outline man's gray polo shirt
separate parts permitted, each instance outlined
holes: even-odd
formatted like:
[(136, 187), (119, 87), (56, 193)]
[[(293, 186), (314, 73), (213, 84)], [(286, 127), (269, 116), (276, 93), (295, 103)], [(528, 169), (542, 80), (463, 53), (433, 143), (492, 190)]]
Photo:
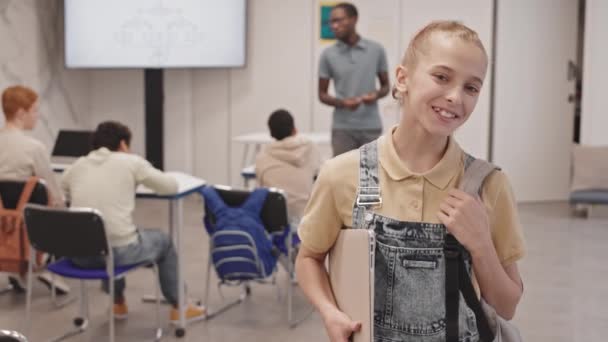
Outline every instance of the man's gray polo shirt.
[[(375, 42), (362, 38), (353, 47), (341, 41), (337, 42), (323, 51), (319, 62), (319, 78), (333, 79), (337, 99), (342, 99), (364, 95), (377, 89), (376, 84), (377, 74), (388, 70), (385, 51), (381, 45)], [(382, 128), (377, 102), (370, 104), (361, 103), (354, 112), (346, 108), (334, 108), (332, 129), (345, 129), (349, 130), (360, 129), (378, 129)]]

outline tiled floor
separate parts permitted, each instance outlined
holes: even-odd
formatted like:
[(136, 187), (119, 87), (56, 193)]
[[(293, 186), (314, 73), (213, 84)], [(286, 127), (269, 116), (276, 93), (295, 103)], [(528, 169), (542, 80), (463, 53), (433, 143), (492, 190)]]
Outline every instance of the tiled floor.
[[(566, 203), (521, 204), (521, 216), (528, 244), (529, 254), (520, 265), (525, 283), (525, 294), (515, 319), (522, 332), (525, 341), (542, 342), (603, 342), (608, 328), (608, 249), (608, 218), (584, 219), (571, 217)], [(175, 339), (172, 328), (166, 323), (169, 308), (163, 307), (162, 317), (165, 321), (165, 341), (326, 341), (321, 320), (317, 314), (313, 314), (293, 330), (288, 327), (284, 296), (279, 299), (276, 285), (254, 285), (252, 296), (241, 305), (210, 321), (197, 323), (189, 327), (185, 339)], [(207, 239), (201, 223), (201, 203), (196, 197), (187, 201), (184, 220), (186, 266), (185, 271), (190, 296), (200, 298), (204, 294)], [(117, 341), (145, 341), (153, 339), (154, 305), (141, 303), (139, 299), (142, 294), (153, 290), (151, 271), (141, 270), (129, 275), (127, 292), (130, 310), (128, 321), (117, 323)], [(45, 288), (35, 284), (33, 326), (29, 335), (30, 341), (43, 341), (61, 332), (63, 328), (68, 328), (78, 306), (73, 304), (61, 309), (53, 309)], [(91, 324), (88, 332), (73, 338), (69, 341), (107, 341), (107, 297), (102, 294), (96, 282), (88, 285), (91, 304)], [(0, 329), (22, 329), (25, 297), (21, 295), (8, 294), (0, 296)], [(165, 225), (167, 214), (165, 203), (158, 201), (140, 201), (138, 205), (137, 222), (144, 226), (152, 227)], [(300, 292), (296, 291), (295, 306), (296, 314), (305, 314), (309, 307)], [(217, 280), (213, 278), (211, 290), (211, 307), (222, 301), (216, 285)], [(281, 272), (276, 280), (285, 294), (285, 273)], [(223, 295), (228, 297), (238, 294), (234, 289), (224, 289)], [(76, 294), (77, 283), (70, 282)], [(0, 286), (7, 281), (2, 276)]]

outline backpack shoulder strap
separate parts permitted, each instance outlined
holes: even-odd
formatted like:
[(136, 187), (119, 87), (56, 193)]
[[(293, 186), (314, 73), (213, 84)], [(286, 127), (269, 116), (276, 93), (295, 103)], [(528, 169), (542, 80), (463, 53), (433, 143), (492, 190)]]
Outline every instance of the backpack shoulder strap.
[(486, 178), (495, 170), (499, 170), (501, 169), (491, 163), (484, 160), (475, 158), (469, 154), (465, 153), (464, 161), (465, 167), (463, 178), (462, 178), (458, 187), (459, 189), (472, 195), (476, 195), (480, 194), (482, 186)]
[(227, 206), (216, 190), (213, 186), (206, 186), (200, 191), (205, 201), (206, 206), (213, 212), (217, 212), (222, 209), (226, 208)]
[[(469, 308), (474, 311), (477, 325), (482, 342), (489, 342), (494, 340), (493, 334), (489, 327), (487, 319), (481, 310), (480, 304), (471, 282), (471, 278), (468, 275), (463, 256), (463, 247), (457, 239), (451, 234), (446, 234), (444, 249), (446, 258), (445, 274), (446, 298), (445, 296), (446, 316), (446, 341), (451, 342), (458, 341), (459, 335), (458, 324), (460, 292), (461, 292)], [(485, 160), (477, 159), (466, 153), (464, 155), (464, 174), (458, 187), (461, 190), (473, 196), (480, 195), (482, 186), (486, 178), (495, 170), (499, 168)]]
[(266, 188), (258, 188), (253, 190), (249, 196), (246, 200), (241, 206), (241, 208), (259, 216), (265, 203), (269, 190)]
[(39, 178), (35, 176), (30, 176), (26, 182), (22, 191), (18, 202), (16, 208), (17, 211), (22, 212), (25, 206), (29, 201), (35, 187), (38, 182)]

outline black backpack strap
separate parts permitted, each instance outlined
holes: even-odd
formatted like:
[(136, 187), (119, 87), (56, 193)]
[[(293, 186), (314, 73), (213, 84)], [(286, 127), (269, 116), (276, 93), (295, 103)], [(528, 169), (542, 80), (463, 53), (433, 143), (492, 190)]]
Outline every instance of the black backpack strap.
[[(494, 340), (494, 336), (480, 302), (474, 289), (471, 280), (470, 276), (465, 276), (459, 278), (459, 287), (462, 294), (467, 305), (475, 314), (478, 331), (482, 342), (490, 342)], [(458, 264), (459, 269), (459, 273), (467, 275), (467, 272), (464, 261), (461, 257)]]
[(464, 261), (464, 247), (451, 235), (446, 235), (446, 242), (445, 252), (446, 260), (446, 342), (459, 342), (459, 332), (458, 321), (460, 293), (461, 293), (467, 305), (474, 313), (481, 342), (493, 342), (494, 336), (473, 286)]
[[(446, 342), (458, 342), (459, 329), (458, 328), (458, 323), (460, 292), (462, 293), (466, 303), (475, 313), (478, 329), (482, 342), (491, 342), (493, 339), (493, 334), (490, 329), (485, 314), (481, 309), (481, 305), (473, 288), (470, 276), (466, 269), (464, 258), (465, 253), (464, 248), (456, 239), (452, 234), (446, 234), (444, 249), (446, 264), (445, 277), (446, 275), (446, 294), (445, 299), (446, 303)], [(485, 180), (492, 172), (498, 168), (489, 162), (475, 158), (470, 155), (465, 153), (464, 158), (464, 165), (465, 171), (458, 188), (472, 195), (480, 195), (483, 184)]]
[(461, 259), (461, 245), (452, 234), (447, 234), (445, 238), (444, 253), (446, 262), (445, 269), (445, 297), (446, 319), (446, 342), (459, 342), (459, 301), (460, 297), (459, 286), (460, 281), (459, 278), (466, 277), (466, 273), (461, 275), (459, 273), (459, 263)]

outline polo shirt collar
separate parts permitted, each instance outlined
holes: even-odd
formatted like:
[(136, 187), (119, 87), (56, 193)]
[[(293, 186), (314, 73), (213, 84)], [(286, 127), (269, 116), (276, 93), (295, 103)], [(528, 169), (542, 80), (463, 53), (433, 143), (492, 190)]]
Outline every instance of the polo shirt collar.
[(421, 176), (437, 188), (444, 190), (449, 183), (459, 172), (462, 167), (462, 150), (455, 140), (450, 135), (447, 149), (441, 160), (430, 170), (423, 174), (418, 174), (411, 172), (399, 157), (393, 143), (392, 136), (396, 128), (396, 125), (386, 134), (382, 138), (382, 142), (379, 146), (379, 162), (385, 170), (390, 178), (397, 181), (405, 179), (414, 176)]
[[(357, 48), (364, 49), (367, 47), (367, 43), (365, 39), (361, 37), (360, 37), (356, 44), (352, 47), (354, 48)], [(340, 40), (337, 40), (336, 45), (341, 49), (346, 49), (351, 47), (351, 46), (347, 44)]]

